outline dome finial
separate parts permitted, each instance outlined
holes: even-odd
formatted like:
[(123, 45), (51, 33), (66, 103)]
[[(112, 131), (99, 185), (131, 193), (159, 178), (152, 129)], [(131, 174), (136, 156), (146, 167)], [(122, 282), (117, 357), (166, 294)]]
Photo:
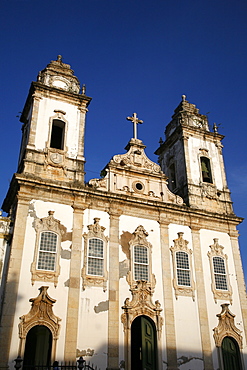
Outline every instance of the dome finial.
[(62, 56), (60, 55), (57, 56), (57, 61), (60, 62), (62, 62)]
[(182, 95), (182, 101), (186, 101), (186, 95)]

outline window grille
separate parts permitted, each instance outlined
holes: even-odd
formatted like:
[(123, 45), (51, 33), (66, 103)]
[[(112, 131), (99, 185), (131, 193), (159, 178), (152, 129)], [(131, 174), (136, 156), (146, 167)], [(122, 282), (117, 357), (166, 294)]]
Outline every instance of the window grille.
[(40, 237), (39, 254), (38, 258), (37, 269), (42, 270), (44, 270), (55, 271), (55, 267), (57, 250), (57, 234), (56, 234), (52, 232), (42, 232)]
[(146, 247), (140, 246), (134, 246), (134, 279), (137, 281), (141, 280), (143, 281), (147, 281), (149, 280), (148, 267), (148, 252)]
[(223, 290), (228, 290), (226, 273), (225, 264), (225, 262), (223, 258), (219, 257), (213, 257), (213, 265), (214, 271), (215, 285), (216, 289)]
[(103, 241), (99, 239), (95, 238), (91, 239), (89, 239), (88, 254), (88, 274), (92, 275), (103, 276), (104, 270), (103, 271), (104, 263), (104, 256)]
[(191, 286), (190, 275), (189, 258), (187, 253), (179, 251), (180, 252), (176, 252), (176, 256), (177, 274), (177, 279), (178, 285), (189, 286)]

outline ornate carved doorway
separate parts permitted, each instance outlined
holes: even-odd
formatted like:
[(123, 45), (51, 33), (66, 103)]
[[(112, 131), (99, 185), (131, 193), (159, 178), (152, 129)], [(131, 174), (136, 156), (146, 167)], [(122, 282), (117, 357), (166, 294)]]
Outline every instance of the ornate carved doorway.
[(30, 329), (27, 335), (26, 340), (24, 356), (24, 368), (31, 365), (34, 366), (42, 365), (45, 366), (49, 366), (51, 361), (52, 338), (52, 334), (50, 330), (46, 326), (42, 325), (37, 325)]
[(145, 316), (138, 316), (133, 322), (131, 326), (131, 369), (146, 370), (157, 370), (157, 336), (155, 326), (149, 318)]

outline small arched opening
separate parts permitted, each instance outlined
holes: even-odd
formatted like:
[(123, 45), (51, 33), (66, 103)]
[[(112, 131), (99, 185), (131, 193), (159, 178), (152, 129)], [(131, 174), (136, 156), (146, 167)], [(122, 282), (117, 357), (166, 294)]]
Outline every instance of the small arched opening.
[(145, 316), (139, 316), (135, 318), (131, 326), (131, 369), (146, 370), (157, 370), (157, 335), (155, 326), (152, 320)]
[(26, 337), (23, 366), (24, 369), (31, 366), (49, 366), (51, 361), (52, 339), (52, 334), (50, 330), (46, 326), (42, 325), (36, 325), (29, 330)]

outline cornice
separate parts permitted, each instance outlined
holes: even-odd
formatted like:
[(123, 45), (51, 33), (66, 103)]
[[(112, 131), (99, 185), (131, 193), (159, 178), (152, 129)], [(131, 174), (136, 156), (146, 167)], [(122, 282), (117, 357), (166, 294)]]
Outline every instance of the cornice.
[[(71, 184), (60, 183), (55, 181), (44, 181), (40, 179), (31, 178), (21, 174), (16, 174), (12, 185), (15, 192), (19, 187), (18, 198), (20, 201), (23, 195), (25, 200), (40, 199), (53, 202), (62, 203), (73, 207), (77, 205), (81, 208), (93, 208), (107, 212), (111, 210), (114, 203), (114, 210), (121, 210), (121, 213), (132, 216), (146, 218), (158, 221), (165, 220), (166, 223), (175, 223), (187, 225), (193, 228), (199, 228), (202, 224), (205, 229), (223, 230), (227, 232), (234, 229), (244, 219), (233, 215), (221, 214), (197, 209), (193, 209), (187, 206), (161, 202), (123, 194), (118, 194), (109, 192), (105, 192), (87, 187), (82, 184), (80, 188)], [(16, 194), (11, 197), (13, 198)]]
[(214, 141), (221, 142), (224, 138), (225, 136), (218, 133), (213, 132), (204, 130), (191, 126), (186, 125), (184, 124), (180, 124), (174, 131), (160, 146), (155, 152), (156, 156), (157, 155), (161, 154), (164, 150), (166, 148), (173, 145), (176, 141), (183, 139), (188, 139), (188, 136), (195, 136), (199, 138), (203, 137), (212, 142), (216, 142)]
[(22, 114), (20, 118), (20, 122), (26, 123), (26, 118), (31, 106), (33, 99), (35, 93), (39, 93), (38, 94), (39, 99), (46, 98), (51, 98), (56, 100), (60, 100), (68, 102), (71, 104), (78, 105), (79, 109), (81, 107), (83, 102), (86, 102), (84, 110), (91, 103), (92, 98), (87, 96), (83, 94), (78, 94), (60, 89), (55, 87), (51, 87), (43, 84), (39, 82), (32, 82), (29, 91), (23, 110)]

